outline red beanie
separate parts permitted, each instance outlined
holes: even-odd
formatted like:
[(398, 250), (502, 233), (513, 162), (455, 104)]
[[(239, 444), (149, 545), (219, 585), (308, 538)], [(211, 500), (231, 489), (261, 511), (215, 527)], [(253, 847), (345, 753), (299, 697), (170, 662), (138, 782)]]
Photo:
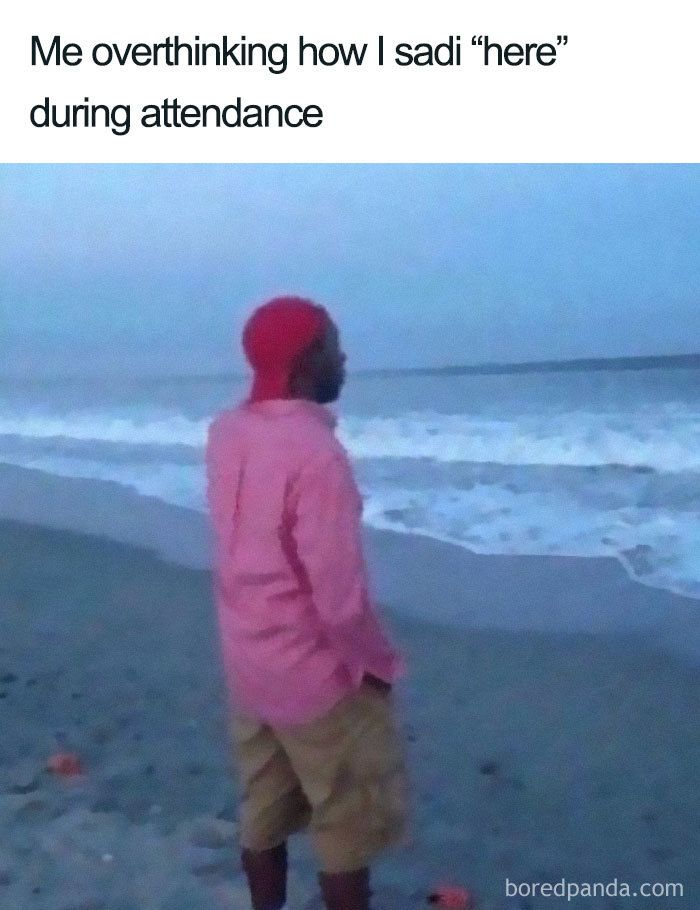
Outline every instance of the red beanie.
[(261, 306), (252, 314), (245, 326), (242, 339), (245, 355), (255, 373), (250, 397), (251, 401), (290, 397), (289, 386), (290, 375), (299, 357), (317, 340), (321, 338), (329, 320), (328, 314), (324, 308), (304, 298), (289, 296), (274, 298)]

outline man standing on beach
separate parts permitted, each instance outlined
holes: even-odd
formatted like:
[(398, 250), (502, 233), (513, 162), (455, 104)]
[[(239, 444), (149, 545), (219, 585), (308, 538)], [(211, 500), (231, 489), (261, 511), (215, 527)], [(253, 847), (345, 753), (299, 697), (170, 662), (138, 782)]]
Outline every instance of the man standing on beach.
[(244, 329), (243, 346), (254, 373), (251, 395), (242, 405), (219, 414), (210, 427), (207, 450), (208, 499), (214, 529), (215, 589), (224, 664), (233, 704), (233, 736), (241, 788), (240, 823), (241, 856), (255, 910), (283, 910), (286, 900), (287, 836), (308, 827), (319, 863), (319, 881), (327, 910), (370, 910), (369, 864), (381, 851), (406, 839), (408, 806), (404, 749), (394, 719), (392, 683), (407, 672), (404, 659), (385, 636), (369, 596), (361, 538), (361, 501), (345, 451), (334, 435), (335, 418), (324, 405), (337, 399), (344, 380), (344, 361), (336, 326), (322, 307), (298, 297), (274, 298), (254, 313)]

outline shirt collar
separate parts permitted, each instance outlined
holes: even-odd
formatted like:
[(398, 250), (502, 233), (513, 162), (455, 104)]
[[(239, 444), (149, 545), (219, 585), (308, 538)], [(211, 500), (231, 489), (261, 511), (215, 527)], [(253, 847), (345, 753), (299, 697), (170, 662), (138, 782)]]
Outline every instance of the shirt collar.
[(337, 424), (337, 417), (330, 409), (316, 402), (305, 399), (269, 399), (255, 402), (246, 401), (243, 406), (255, 413), (269, 414), (271, 416), (282, 416), (297, 413), (305, 413), (323, 423), (331, 429), (335, 428)]

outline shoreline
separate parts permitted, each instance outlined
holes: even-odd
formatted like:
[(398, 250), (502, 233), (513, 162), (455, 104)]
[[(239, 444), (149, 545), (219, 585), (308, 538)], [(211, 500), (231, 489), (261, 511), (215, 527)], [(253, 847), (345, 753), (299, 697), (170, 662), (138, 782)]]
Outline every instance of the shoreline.
[[(606, 634), (635, 645), (663, 649), (700, 666), (700, 601), (634, 580), (615, 557), (577, 557), (558, 555), (485, 555), (425, 536), (365, 528), (365, 546), (373, 592), (378, 602), (385, 605), (399, 617), (462, 629), (532, 630), (541, 632)], [(210, 560), (209, 524), (205, 514), (141, 495), (115, 482), (50, 475), (42, 471), (0, 464), (0, 517), (26, 524), (91, 535), (152, 551), (165, 560), (188, 568), (209, 569)]]

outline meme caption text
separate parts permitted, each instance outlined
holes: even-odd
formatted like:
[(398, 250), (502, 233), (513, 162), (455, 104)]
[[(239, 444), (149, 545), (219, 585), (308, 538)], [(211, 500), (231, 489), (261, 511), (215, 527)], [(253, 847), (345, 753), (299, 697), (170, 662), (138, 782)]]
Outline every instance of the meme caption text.
[[(31, 36), (31, 66), (50, 69), (86, 66), (97, 68), (186, 68), (190, 67), (255, 68), (278, 78), (292, 67), (314, 69), (375, 67), (382, 68), (461, 68), (470, 56), (481, 66), (492, 68), (553, 68), (570, 40), (564, 33), (543, 41), (502, 41), (486, 34), (467, 37), (452, 33), (439, 42), (391, 42), (380, 34), (371, 42), (318, 42), (299, 35), (295, 42), (255, 42), (242, 35), (235, 40), (226, 35), (215, 41), (169, 35), (158, 42), (98, 42), (84, 47), (59, 35)], [(35, 128), (87, 128), (106, 129), (116, 136), (127, 136), (135, 125), (142, 129), (163, 128), (220, 128), (299, 127), (316, 128), (323, 125), (326, 113), (320, 104), (305, 99), (293, 104), (262, 103), (237, 95), (227, 104), (202, 103), (175, 97), (160, 98), (133, 111), (129, 100), (109, 105), (87, 96), (69, 103), (47, 95), (31, 106), (28, 119)]]

